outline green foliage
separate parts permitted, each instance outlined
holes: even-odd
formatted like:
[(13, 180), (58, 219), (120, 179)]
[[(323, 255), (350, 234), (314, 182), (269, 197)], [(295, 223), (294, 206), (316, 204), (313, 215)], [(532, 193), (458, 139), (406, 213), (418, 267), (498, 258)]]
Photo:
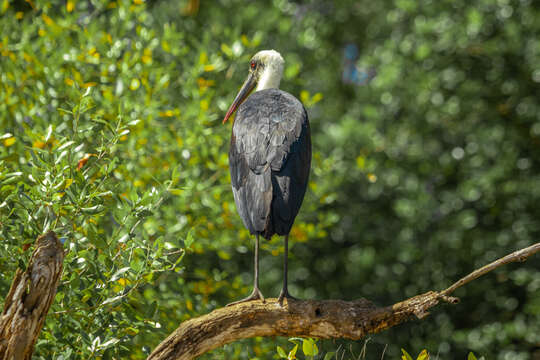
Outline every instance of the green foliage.
[[(319, 352), (317, 345), (318, 340), (310, 338), (297, 338), (295, 337), (288, 340), (296, 345), (287, 353), (281, 346), (277, 346), (277, 354), (280, 359), (286, 359), (290, 360), (299, 359), (296, 354), (300, 344), (302, 347), (302, 351), (304, 355), (304, 359), (320, 359), (324, 360), (339, 359), (366, 359), (367, 340), (364, 344), (363, 350), (359, 355), (355, 355), (352, 351), (348, 352), (340, 347), (335, 351), (331, 351), (324, 353), (324, 358)], [(423, 349), (416, 358), (416, 360), (430, 360), (430, 355), (427, 349)], [(401, 360), (414, 360), (415, 358), (410, 355), (403, 347), (401, 350)], [(467, 360), (477, 360), (476, 356), (470, 351), (467, 356)], [(384, 350), (381, 359), (386, 359)], [(479, 358), (484, 360), (484, 357)]]
[[(153, 283), (159, 273), (175, 271), (185, 252), (179, 244), (166, 242), (165, 238), (151, 231), (154, 212), (167, 195), (174, 181), (157, 182), (147, 190), (139, 192), (120, 181), (123, 168), (125, 148), (121, 143), (137, 124), (138, 120), (126, 121), (121, 113), (108, 122), (92, 113), (94, 101), (89, 86), (69, 110), (59, 108), (58, 113), (64, 122), (50, 124), (43, 133), (29, 130), (7, 149), (7, 155), (16, 147), (20, 157), (5, 157), (0, 164), (2, 168), (1, 195), (3, 199), (1, 216), (3, 237), (6, 241), (3, 254), (15, 259), (26, 256), (30, 253), (24, 243), (29, 244), (41, 233), (53, 228), (59, 234), (68, 252), (64, 262), (64, 275), (58, 290), (55, 303), (47, 319), (47, 326), (36, 347), (39, 358), (52, 358), (53, 354), (67, 358), (100, 356), (119, 357), (128, 353), (124, 343), (136, 335), (142, 336), (151, 335), (158, 323), (156, 302), (150, 302), (144, 298), (141, 288)], [(15, 263), (4, 258), (7, 270), (13, 272)], [(15, 161), (20, 161), (18, 172), (11, 168)], [(70, 344), (79, 344), (76, 349)]]
[[(300, 298), (368, 298), (384, 306), (430, 289), (442, 289), (464, 274), (515, 249), (529, 245), (540, 237), (540, 157), (537, 95), (540, 89), (540, 9), (533, 1), (376, 1), (258, 1), (223, 0), (218, 2), (178, 1), (4, 1), (0, 6), (0, 294), (6, 294), (16, 267), (24, 267), (31, 251), (26, 248), (46, 229), (55, 229), (68, 249), (62, 281), (35, 352), (36, 359), (141, 359), (180, 322), (248, 294), (252, 277), (252, 242), (235, 211), (228, 172), (227, 153), (230, 128), (219, 123), (247, 71), (247, 60), (259, 49), (276, 48), (287, 62), (282, 87), (306, 103), (311, 120), (314, 154), (309, 190), (291, 235), (290, 291)], [(373, 337), (367, 353), (377, 359), (387, 344), (386, 358), (400, 358), (400, 347), (436, 349), (441, 358), (466, 358), (469, 349), (493, 359), (532, 359), (540, 337), (540, 276), (537, 256), (524, 264), (510, 265), (459, 290), (461, 305), (434, 310), (431, 319), (403, 325)], [(278, 237), (261, 245), (261, 286), (266, 296), (277, 296), (281, 286), (282, 241)], [(255, 339), (229, 345), (202, 358), (263, 358), (279, 346), (289, 358), (287, 339)], [(376, 68), (376, 78), (362, 87), (342, 83), (343, 47), (354, 42), (361, 51), (355, 64), (359, 69)], [(295, 352), (318, 357), (339, 345), (357, 352), (363, 342), (298, 342)]]
[[(417, 360), (428, 360), (430, 359), (430, 355), (428, 351), (424, 348), (419, 354), (416, 359)], [(404, 360), (414, 360), (414, 359), (405, 349), (401, 349), (402, 354), (401, 359)], [(471, 352), (470, 351), (467, 357), (467, 360), (475, 360), (477, 359), (473, 353)], [(484, 360), (484, 357), (480, 358)]]
[(288, 356), (285, 352), (281, 346), (277, 346), (277, 352), (280, 358), (287, 358)]
[(412, 356), (404, 349), (401, 349), (402, 355), (402, 360), (413, 360)]
[(278, 354), (280, 358), (284, 358), (288, 360), (292, 360), (296, 359), (296, 355), (298, 348), (298, 344), (296, 344), (288, 353), (288, 355), (279, 345), (277, 348)]
[[(304, 359), (314, 359), (318, 358), (319, 351), (315, 339), (309, 338), (290, 338), (289, 341), (295, 344), (293, 348), (287, 353), (281, 346), (277, 346), (277, 353), (279, 357), (290, 360), (298, 359), (297, 354), (300, 344), (304, 355)], [(327, 358), (331, 358), (334, 354), (333, 352), (326, 354), (324, 360), (327, 360)]]
[(309, 339), (303, 339), (302, 346), (303, 353), (307, 356), (312, 358), (318, 354), (318, 349), (316, 343), (312, 340), (314, 339), (307, 338)]

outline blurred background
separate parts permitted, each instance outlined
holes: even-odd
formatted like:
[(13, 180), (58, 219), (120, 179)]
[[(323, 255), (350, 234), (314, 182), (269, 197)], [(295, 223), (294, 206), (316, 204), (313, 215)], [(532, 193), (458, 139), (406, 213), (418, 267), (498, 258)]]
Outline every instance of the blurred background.
[[(462, 0), (300, 1), (180, 0), (0, 1), (0, 299), (5, 297), (16, 268), (25, 266), (31, 252), (25, 248), (45, 229), (55, 229), (68, 250), (62, 282), (36, 349), (34, 359), (142, 359), (183, 320), (206, 313), (248, 294), (251, 289), (253, 242), (237, 214), (231, 192), (227, 156), (231, 127), (220, 122), (247, 74), (249, 57), (261, 49), (277, 49), (287, 61), (281, 88), (297, 96), (306, 106), (311, 122), (314, 154), (309, 188), (292, 233), (289, 272), (291, 294), (300, 298), (353, 300), (362, 296), (382, 306), (431, 290), (440, 290), (480, 266), (539, 240), (540, 225), (540, 3), (530, 0)], [(465, 359), (469, 351), (489, 359), (540, 359), (540, 259), (537, 255), (524, 263), (508, 265), (457, 290), (460, 305), (437, 307), (426, 320), (409, 322), (362, 341), (319, 341), (320, 354), (340, 348), (344, 359), (358, 359), (364, 347), (366, 359), (400, 359), (401, 347), (414, 355), (425, 349), (438, 359)], [(206, 355), (204, 359), (277, 359), (276, 346), (293, 347), (285, 338), (242, 340)], [(281, 286), (282, 239), (275, 237), (261, 246), (261, 288), (266, 297), (277, 297)]]

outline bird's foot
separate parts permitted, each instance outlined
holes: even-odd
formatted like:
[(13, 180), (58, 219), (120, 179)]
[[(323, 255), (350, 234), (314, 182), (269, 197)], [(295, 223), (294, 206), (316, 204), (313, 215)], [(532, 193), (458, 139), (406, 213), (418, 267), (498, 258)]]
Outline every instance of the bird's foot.
[(287, 288), (283, 288), (278, 298), (278, 301), (281, 306), (283, 306), (283, 301), (286, 297), (287, 301), (292, 300), (298, 300), (298, 299), (290, 295)]
[(253, 292), (247, 297), (243, 299), (227, 304), (226, 306), (230, 306), (238, 304), (255, 300), (262, 300), (263, 304), (265, 302), (265, 298), (257, 287), (256, 286), (253, 290)]

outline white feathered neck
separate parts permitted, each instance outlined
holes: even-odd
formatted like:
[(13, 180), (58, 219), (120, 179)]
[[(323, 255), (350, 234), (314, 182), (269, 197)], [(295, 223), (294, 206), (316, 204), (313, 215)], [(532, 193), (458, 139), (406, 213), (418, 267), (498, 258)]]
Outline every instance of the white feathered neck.
[(266, 89), (279, 88), (280, 82), (282, 77), (284, 65), (284, 59), (277, 51), (273, 50), (264, 50), (257, 53), (254, 57), (260, 60), (264, 67), (262, 74), (261, 74), (255, 91), (260, 91)]

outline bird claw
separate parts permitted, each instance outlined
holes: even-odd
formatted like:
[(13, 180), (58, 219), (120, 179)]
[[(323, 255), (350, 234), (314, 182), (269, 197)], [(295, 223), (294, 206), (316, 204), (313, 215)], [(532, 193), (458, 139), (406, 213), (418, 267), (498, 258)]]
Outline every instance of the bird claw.
[(282, 289), (280, 294), (278, 298), (278, 302), (282, 307), (283, 305), (283, 301), (286, 297), (287, 301), (292, 300), (299, 300), (288, 293), (288, 289)]
[(245, 302), (247, 302), (255, 300), (260, 300), (264, 303), (265, 302), (265, 298), (264, 297), (258, 288), (254, 288), (253, 292), (247, 297), (243, 299), (227, 304), (226, 306), (231, 306)]

